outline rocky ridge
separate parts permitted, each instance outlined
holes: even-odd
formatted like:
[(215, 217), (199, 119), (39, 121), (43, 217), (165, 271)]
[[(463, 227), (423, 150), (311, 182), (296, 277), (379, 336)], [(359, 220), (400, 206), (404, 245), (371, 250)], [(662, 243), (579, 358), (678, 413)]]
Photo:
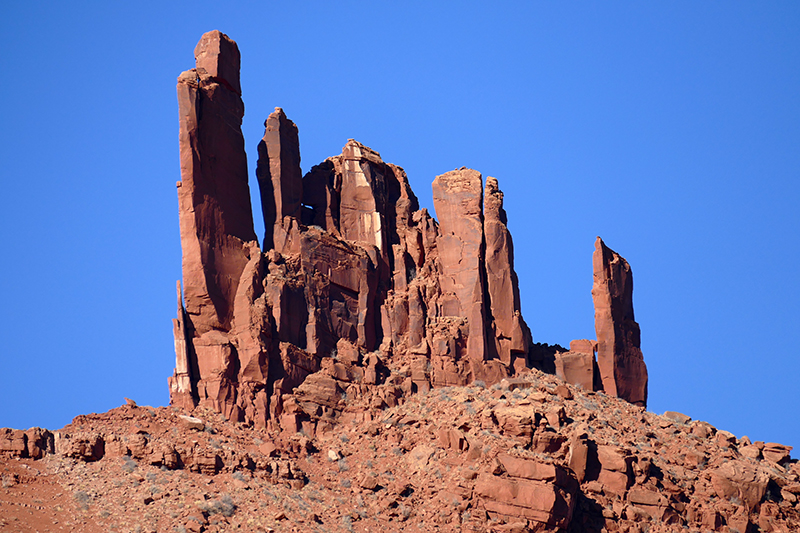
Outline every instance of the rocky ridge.
[(0, 429), (4, 492), (0, 498), (0, 525), (4, 530), (161, 531), (373, 531), (378, 528), (394, 531), (792, 531), (799, 526), (800, 469), (786, 446), (742, 439), (676, 412), (658, 416), (645, 411), (648, 379), (633, 311), (631, 266), (598, 237), (593, 258), (596, 338), (571, 341), (569, 349), (535, 343), (522, 315), (511, 240), (498, 181), (466, 167), (445, 173), (432, 182), (437, 220), (420, 207), (402, 168), (383, 161), (378, 152), (350, 139), (341, 152), (301, 175), (298, 128), (279, 107), (267, 118), (256, 171), (266, 231), (260, 247), (253, 226), (244, 147), (238, 46), (222, 32), (205, 33), (195, 49), (196, 67), (179, 76), (181, 175), (178, 190), (183, 270), (174, 322), (176, 369), (169, 381), (171, 408), (138, 407), (133, 401), (107, 413), (80, 416), (60, 431)]

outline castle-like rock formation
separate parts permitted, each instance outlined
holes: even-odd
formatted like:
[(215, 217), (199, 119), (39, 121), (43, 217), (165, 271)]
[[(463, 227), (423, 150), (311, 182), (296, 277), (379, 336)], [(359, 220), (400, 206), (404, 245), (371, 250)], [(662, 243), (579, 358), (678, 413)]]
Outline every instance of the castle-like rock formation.
[[(406, 395), (438, 386), (465, 385), (477, 380), (492, 384), (537, 367), (544, 369), (542, 345), (535, 345), (522, 314), (511, 240), (498, 181), (466, 167), (446, 173), (433, 180), (433, 197), (438, 221), (421, 208), (402, 168), (383, 161), (379, 153), (350, 139), (340, 155), (329, 158), (301, 175), (298, 128), (279, 107), (266, 119), (264, 136), (258, 147), (257, 175), (265, 227), (262, 250), (254, 232), (241, 123), (243, 112), (239, 75), (240, 54), (234, 41), (215, 30), (204, 35), (195, 49), (196, 67), (179, 76), (181, 180), (178, 184), (184, 287), (178, 286), (178, 317), (174, 321), (176, 368), (170, 383), (171, 404), (187, 408), (207, 406), (232, 419), (262, 427), (315, 432), (327, 428), (341, 414), (344, 395), (378, 394), (369, 387), (382, 384), (380, 401), (390, 406)], [(598, 287), (598, 354), (603, 388), (639, 404), (645, 401), (629, 369), (639, 336), (625, 344), (632, 328), (625, 308), (631, 301), (615, 299), (615, 291), (630, 279), (612, 269), (606, 283), (612, 298), (606, 304)], [(580, 360), (594, 371), (594, 354)]]

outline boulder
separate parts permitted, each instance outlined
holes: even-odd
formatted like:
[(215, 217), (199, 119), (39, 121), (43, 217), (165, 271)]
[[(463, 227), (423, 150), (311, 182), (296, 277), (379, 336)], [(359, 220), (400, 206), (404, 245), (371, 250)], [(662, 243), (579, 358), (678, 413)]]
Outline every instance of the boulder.
[(727, 500), (737, 498), (748, 512), (760, 503), (765, 493), (770, 479), (768, 474), (757, 466), (740, 461), (730, 461), (721, 465), (711, 472), (710, 477), (711, 483), (718, 497)]
[(564, 381), (571, 384), (590, 391), (595, 389), (594, 385), (595, 381), (595, 349), (593, 341), (585, 340), (573, 340), (570, 344), (570, 350), (567, 352), (555, 352), (555, 371), (557, 376)]
[(538, 523), (537, 527), (560, 528), (567, 528), (571, 519), (579, 483), (568, 471), (557, 466), (532, 459), (515, 457), (502, 453), (497, 459), (502, 463), (506, 475), (494, 475), (490, 473), (480, 473), (475, 481), (474, 494), (482, 499), (484, 508), (491, 514), (498, 514), (506, 523), (521, 519)]

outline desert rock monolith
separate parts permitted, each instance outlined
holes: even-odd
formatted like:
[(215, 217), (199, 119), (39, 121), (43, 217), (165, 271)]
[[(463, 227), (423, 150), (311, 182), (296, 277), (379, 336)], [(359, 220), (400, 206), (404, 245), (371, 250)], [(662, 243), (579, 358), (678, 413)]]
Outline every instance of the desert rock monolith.
[(640, 346), (640, 328), (634, 318), (633, 303), (633, 281), (631, 269), (627, 261), (605, 245), (599, 236), (595, 243), (595, 250), (593, 256), (593, 284), (592, 293), (595, 310), (595, 326), (597, 337), (597, 361), (604, 391), (608, 394), (616, 396), (638, 405), (646, 406), (648, 374)]
[(244, 110), (239, 79), (240, 54), (236, 43), (217, 30), (205, 34), (195, 48), (196, 67), (179, 75), (177, 86), (180, 122), (179, 128), (181, 179), (178, 183), (179, 215), (183, 256), (183, 298), (186, 310), (176, 331), (176, 346), (185, 337), (187, 351), (195, 364), (186, 365), (187, 373), (195, 365), (200, 375), (192, 375), (193, 387), (187, 388), (185, 379), (177, 373), (171, 384), (172, 393), (186, 401), (187, 393), (196, 402), (205, 403), (227, 414), (231, 414), (235, 404), (236, 359), (234, 342), (229, 333), (232, 327), (235, 300), (241, 275), (250, 259), (250, 244), (256, 241), (251, 210), (246, 157), (241, 127)]
[(203, 36), (195, 51), (197, 67), (179, 77), (181, 171), (179, 198), (183, 262), (183, 293), (179, 286), (178, 317), (174, 321), (176, 368), (170, 382), (171, 404), (191, 409), (196, 406), (211, 408), (234, 420), (291, 434), (302, 431), (309, 435), (327, 432), (346, 409), (346, 399), (366, 399), (376, 406), (395, 406), (410, 394), (440, 386), (465, 385), (477, 380), (490, 385), (543, 366), (543, 345), (535, 345), (522, 314), (511, 239), (498, 180), (465, 167), (440, 175), (433, 181), (433, 197), (438, 221), (420, 206), (403, 168), (384, 161), (378, 152), (350, 138), (340, 152), (301, 175), (298, 128), (279, 107), (267, 117), (256, 170), (265, 225), (264, 245), (260, 248), (253, 229), (241, 120), (243, 115), (236, 43), (216, 30)]

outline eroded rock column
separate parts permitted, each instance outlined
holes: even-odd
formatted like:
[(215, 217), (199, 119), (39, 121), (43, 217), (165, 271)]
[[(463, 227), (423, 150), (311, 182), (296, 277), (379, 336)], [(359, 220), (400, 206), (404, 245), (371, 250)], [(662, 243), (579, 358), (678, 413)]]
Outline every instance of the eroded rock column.
[(274, 248), (282, 252), (286, 246), (287, 235), (292, 222), (284, 217), (290, 217), (296, 221), (300, 221), (303, 192), (298, 131), (297, 127), (285, 114), (281, 108), (276, 108), (265, 122), (265, 134), (258, 146), (259, 157), (256, 172), (259, 184), (265, 228), (263, 247), (264, 252)]
[(442, 272), (440, 283), (442, 292), (441, 307), (441, 316), (464, 317), (468, 322), (468, 337), (466, 343), (466, 354), (471, 361), (484, 361), (487, 357), (487, 345), (485, 332), (486, 316), (483, 273), (484, 251), (483, 226), (483, 191), (481, 174), (475, 170), (463, 168), (437, 176), (433, 183), (433, 202), (439, 222), (439, 235), (437, 243)]
[(511, 235), (507, 227), (507, 219), (503, 204), (503, 193), (499, 190), (497, 178), (487, 177), (484, 198), (484, 213), (485, 259), (487, 290), (489, 296), (491, 313), (494, 321), (495, 349), (501, 361), (508, 365), (512, 365), (516, 357), (526, 358), (530, 341), (530, 332), (522, 317), (517, 276), (514, 269), (513, 246)]
[(646, 406), (648, 377), (646, 367), (640, 347), (640, 328), (634, 317), (632, 294), (633, 290), (633, 282), (631, 269), (627, 261), (605, 245), (599, 236), (595, 243), (595, 250), (593, 256), (593, 271), (594, 281), (592, 291), (595, 310), (595, 326), (597, 337), (597, 361), (604, 389), (607, 394), (616, 396), (638, 405)]
[(195, 400), (207, 404), (230, 416), (235, 408), (236, 392), (233, 382), (236, 378), (238, 358), (228, 333), (232, 326), (235, 300), (241, 275), (250, 258), (250, 248), (256, 241), (250, 204), (246, 157), (241, 127), (244, 110), (239, 79), (240, 54), (236, 43), (217, 30), (204, 34), (195, 49), (196, 68), (180, 74), (177, 85), (180, 119), (180, 144), (181, 180), (178, 184), (185, 310), (184, 330), (190, 357), (196, 357), (198, 376)]

